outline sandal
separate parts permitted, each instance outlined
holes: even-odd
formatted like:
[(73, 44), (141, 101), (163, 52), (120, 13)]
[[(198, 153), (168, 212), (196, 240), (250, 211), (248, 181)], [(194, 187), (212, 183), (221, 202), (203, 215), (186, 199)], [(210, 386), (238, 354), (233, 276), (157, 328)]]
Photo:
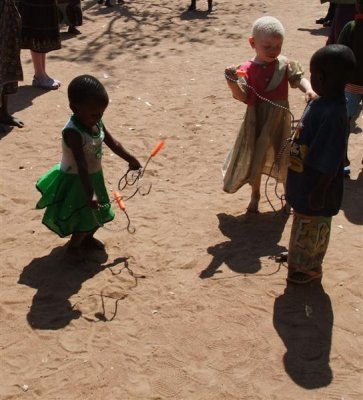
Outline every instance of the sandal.
[(318, 279), (322, 277), (322, 273), (320, 272), (314, 272), (312, 271), (308, 273), (303, 272), (299, 271), (293, 271), (295, 272), (288, 273), (287, 281), (297, 284), (305, 284), (310, 282), (316, 279)]
[(32, 86), (37, 87), (48, 90), (57, 90), (60, 86), (60, 82), (57, 80), (50, 78), (36, 78), (35, 76), (33, 77)]

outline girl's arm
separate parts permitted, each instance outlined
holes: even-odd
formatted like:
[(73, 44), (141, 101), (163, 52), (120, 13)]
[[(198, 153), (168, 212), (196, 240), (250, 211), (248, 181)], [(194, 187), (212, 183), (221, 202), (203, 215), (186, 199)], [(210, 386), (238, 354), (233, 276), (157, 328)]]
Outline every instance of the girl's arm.
[(142, 167), (138, 160), (132, 155), (128, 152), (125, 149), (118, 140), (114, 139), (113, 137), (108, 131), (104, 125), (104, 129), (105, 135), (104, 142), (113, 152), (126, 161), (127, 161), (131, 170), (136, 170), (141, 168)]
[(314, 99), (319, 96), (314, 92), (314, 91), (312, 88), (310, 83), (309, 80), (304, 77), (302, 77), (300, 81), (296, 86), (297, 87), (304, 93), (305, 93), (305, 98), (306, 102), (308, 102)]
[(83, 148), (82, 138), (78, 132), (73, 130), (66, 130), (63, 134), (64, 139), (66, 143), (71, 149), (76, 162), (78, 168), (78, 172), (86, 197), (88, 206), (95, 209), (99, 208), (98, 200), (91, 182), (89, 176), (88, 170), (88, 166), (84, 155)]
[(247, 97), (246, 93), (242, 91), (242, 90), (238, 84), (238, 78), (236, 72), (236, 67), (234, 66), (230, 66), (225, 69), (225, 76), (227, 84), (230, 89), (232, 93), (233, 98), (242, 102), (246, 102)]

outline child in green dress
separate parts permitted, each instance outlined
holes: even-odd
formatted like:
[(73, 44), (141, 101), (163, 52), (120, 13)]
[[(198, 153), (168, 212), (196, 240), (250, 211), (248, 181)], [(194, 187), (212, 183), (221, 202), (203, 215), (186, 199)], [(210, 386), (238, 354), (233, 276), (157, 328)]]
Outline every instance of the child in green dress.
[(72, 255), (79, 255), (81, 247), (96, 248), (104, 248), (103, 244), (98, 240), (94, 238), (94, 234), (100, 226), (112, 220), (114, 216), (105, 186), (101, 163), (103, 142), (116, 154), (127, 162), (131, 171), (141, 168), (139, 161), (129, 153), (123, 147), (108, 131), (102, 121), (102, 117), (109, 101), (107, 93), (103, 85), (95, 77), (88, 75), (81, 75), (72, 80), (68, 88), (68, 95), (70, 107), (73, 113), (62, 132), (62, 160), (37, 181), (36, 187), (43, 195), (36, 205), (37, 209), (46, 208), (42, 222), (61, 237), (71, 236), (67, 250)]

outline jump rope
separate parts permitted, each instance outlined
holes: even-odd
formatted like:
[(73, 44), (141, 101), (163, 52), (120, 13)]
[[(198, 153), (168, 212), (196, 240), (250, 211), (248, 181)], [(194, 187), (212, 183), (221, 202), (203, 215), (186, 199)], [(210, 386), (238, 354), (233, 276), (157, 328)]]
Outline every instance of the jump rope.
[[(136, 228), (132, 224), (129, 216), (126, 210), (125, 202), (133, 198), (136, 194), (140, 194), (142, 196), (147, 196), (150, 192), (152, 187), (152, 183), (148, 184), (147, 190), (143, 189), (142, 179), (144, 175), (148, 165), (152, 158), (156, 156), (165, 145), (165, 141), (161, 140), (152, 150), (146, 162), (144, 167), (137, 170), (128, 169), (124, 175), (119, 179), (118, 186), (118, 190), (113, 191), (113, 199), (108, 203), (100, 205), (100, 208), (109, 208), (112, 201), (115, 201), (122, 212), (123, 212), (127, 219), (127, 223), (126, 230), (131, 234), (136, 233)], [(92, 213), (98, 225), (107, 230), (114, 231), (114, 229), (109, 228), (99, 221), (95, 212)], [(131, 188), (132, 193), (127, 196), (123, 196), (122, 193), (126, 188)]]
[[(285, 152), (288, 145), (294, 140), (296, 133), (300, 120), (296, 120), (293, 114), (289, 108), (276, 103), (266, 98), (257, 92), (255, 88), (246, 82), (241, 83), (238, 79), (236, 80), (230, 77), (225, 73), (225, 77), (226, 79), (252, 90), (257, 97), (261, 100), (270, 104), (276, 107), (287, 111), (291, 118), (291, 135), (281, 147), (278, 152), (276, 157), (272, 164), (270, 169), (264, 186), (265, 190), (265, 195), (268, 202), (273, 211), (276, 212), (276, 209), (269, 198), (267, 190), (269, 181), (272, 176), (272, 172), (275, 166), (277, 167), (277, 176), (279, 176), (280, 171), (281, 159)], [(278, 188), (278, 179), (276, 179), (274, 190), (275, 195), (281, 202), (282, 208), (284, 205), (285, 195), (279, 195), (277, 188)], [(236, 70), (237, 77), (247, 77), (247, 72), (243, 70)]]

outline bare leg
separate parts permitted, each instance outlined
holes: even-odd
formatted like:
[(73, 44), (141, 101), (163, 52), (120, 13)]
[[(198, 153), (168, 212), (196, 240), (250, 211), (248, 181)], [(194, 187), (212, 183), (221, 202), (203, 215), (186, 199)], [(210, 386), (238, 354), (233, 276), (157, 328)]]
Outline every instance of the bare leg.
[(35, 52), (31, 50), (31, 55), (33, 63), (34, 69), (34, 76), (39, 79), (45, 78), (49, 78), (45, 71), (45, 53), (41, 53)]
[(247, 212), (252, 213), (256, 213), (258, 212), (258, 208), (260, 197), (260, 196), (261, 174), (259, 174), (252, 185), (252, 190), (251, 199), (249, 204), (247, 208)]
[(73, 233), (70, 240), (68, 243), (67, 253), (71, 256), (76, 258), (79, 259), (81, 258), (80, 248), (83, 242), (87, 236), (87, 233)]
[(36, 86), (48, 89), (58, 89), (60, 85), (59, 81), (51, 78), (47, 75), (46, 70), (46, 53), (35, 52), (31, 50), (31, 55), (33, 63), (34, 69), (34, 76), (33, 85)]
[(89, 249), (100, 250), (104, 250), (105, 248), (104, 244), (99, 240), (95, 238), (94, 239), (94, 235), (97, 230), (96, 228), (93, 232), (87, 234), (82, 243), (83, 246)]
[(195, 10), (196, 8), (196, 0), (192, 0), (191, 3), (191, 4), (188, 9), (190, 11)]

